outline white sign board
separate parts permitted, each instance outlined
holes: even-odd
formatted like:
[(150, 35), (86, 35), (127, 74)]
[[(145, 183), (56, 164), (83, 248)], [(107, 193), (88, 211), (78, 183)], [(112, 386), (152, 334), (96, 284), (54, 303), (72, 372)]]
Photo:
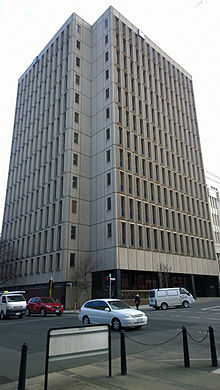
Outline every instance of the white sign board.
[(74, 357), (88, 356), (92, 353), (98, 354), (107, 353), (108, 351), (108, 328), (107, 324), (102, 326), (85, 327), (62, 329), (55, 329), (50, 331), (49, 352), (48, 356), (49, 356), (50, 361), (73, 358)]
[(45, 377), (44, 390), (48, 390), (48, 372), (49, 362), (53, 361), (83, 357), (108, 353), (109, 367), (109, 376), (111, 376), (111, 337), (110, 326), (106, 324), (107, 325), (92, 325), (77, 327), (61, 328), (49, 329), (47, 337), (47, 346), (45, 368)]

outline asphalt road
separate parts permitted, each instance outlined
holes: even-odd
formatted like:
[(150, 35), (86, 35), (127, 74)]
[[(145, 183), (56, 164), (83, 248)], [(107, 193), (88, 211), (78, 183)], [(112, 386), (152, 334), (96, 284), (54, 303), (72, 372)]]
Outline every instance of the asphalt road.
[[(127, 354), (137, 353), (147, 349), (149, 352), (149, 359), (160, 360), (183, 360), (182, 334), (181, 331), (184, 325), (187, 329), (189, 334), (188, 338), (189, 344), (190, 359), (195, 360), (210, 361), (210, 350), (208, 328), (211, 324), (214, 330), (217, 354), (220, 360), (220, 298), (201, 298), (196, 301), (194, 305), (187, 309), (169, 309), (165, 311), (157, 311), (146, 307), (142, 309), (148, 315), (148, 324), (140, 329), (135, 329), (125, 330), (126, 340), (126, 350)], [(81, 324), (78, 320), (77, 315), (72, 313), (65, 313), (62, 317), (50, 316), (43, 318), (36, 316), (26, 317), (22, 319), (12, 319), (0, 321), (0, 384), (17, 380), (19, 371), (21, 347), (24, 342), (28, 345), (27, 372), (28, 377), (40, 375), (44, 373), (46, 343), (47, 335), (48, 328), (77, 326)], [(67, 360), (57, 363), (51, 364), (49, 371), (56, 371), (61, 370), (65, 367), (71, 367), (89, 363), (93, 359), (98, 359), (95, 357), (84, 359), (75, 359), (71, 361)], [(112, 357), (114, 358), (120, 355), (120, 334), (116, 332), (112, 331)]]

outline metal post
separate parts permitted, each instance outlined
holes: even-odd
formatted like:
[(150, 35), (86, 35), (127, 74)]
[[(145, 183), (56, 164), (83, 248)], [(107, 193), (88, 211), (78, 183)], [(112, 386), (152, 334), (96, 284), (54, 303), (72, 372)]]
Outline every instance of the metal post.
[(111, 298), (111, 274), (109, 274), (109, 298)]
[(120, 332), (121, 348), (121, 375), (127, 375), (127, 369), (126, 356), (125, 339), (125, 332), (123, 331)]
[(211, 357), (212, 363), (212, 367), (217, 367), (218, 365), (216, 350), (214, 334), (214, 330), (213, 330), (212, 326), (209, 326), (208, 331), (209, 331), (210, 343)]
[(19, 372), (18, 389), (19, 390), (25, 390), (26, 373), (26, 369), (27, 351), (27, 344), (23, 343), (21, 350), (20, 370)]
[(184, 360), (184, 366), (186, 367), (190, 367), (189, 348), (188, 350), (188, 348), (187, 331), (185, 327), (183, 325), (182, 329), (183, 343)]

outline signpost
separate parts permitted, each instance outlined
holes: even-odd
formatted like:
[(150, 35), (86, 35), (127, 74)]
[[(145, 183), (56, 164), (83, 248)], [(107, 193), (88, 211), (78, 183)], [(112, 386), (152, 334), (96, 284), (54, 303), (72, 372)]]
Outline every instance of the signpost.
[(109, 298), (111, 298), (111, 285), (112, 281), (115, 281), (116, 279), (117, 278), (112, 278), (110, 273), (106, 278), (106, 288), (110, 289), (109, 290)]

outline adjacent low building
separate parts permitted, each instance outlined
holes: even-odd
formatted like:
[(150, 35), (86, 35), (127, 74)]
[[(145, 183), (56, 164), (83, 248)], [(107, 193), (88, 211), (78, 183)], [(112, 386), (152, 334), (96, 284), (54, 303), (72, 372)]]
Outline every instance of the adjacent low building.
[(150, 288), (166, 285), (172, 286), (181, 285), (198, 295), (216, 295), (218, 291), (218, 264), (216, 259), (196, 112), (191, 75), (165, 53), (141, 31), (111, 6), (92, 26), (75, 14), (70, 17), (19, 79), (11, 153), (2, 232), (0, 275), (2, 287), (24, 288), (29, 296), (46, 294), (51, 280), (53, 285), (53, 295), (58, 296), (67, 307), (73, 307), (89, 297), (100, 297), (107, 296), (106, 276), (110, 274), (115, 280), (112, 284), (112, 296), (130, 299), (138, 292), (142, 298), (146, 297)]

